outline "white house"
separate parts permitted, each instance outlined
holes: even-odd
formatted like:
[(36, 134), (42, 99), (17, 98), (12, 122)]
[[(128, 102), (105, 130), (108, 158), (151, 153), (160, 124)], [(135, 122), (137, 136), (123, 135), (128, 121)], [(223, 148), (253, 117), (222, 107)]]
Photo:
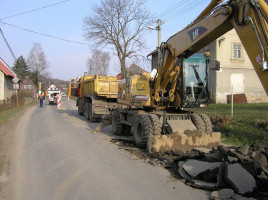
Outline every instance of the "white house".
[(56, 87), (56, 85), (52, 83), (47, 89), (46, 91), (47, 91), (49, 102), (50, 104), (55, 103), (56, 103), (56, 100), (57, 94), (61, 94), (62, 92), (62, 91), (61, 87), (57, 85)]
[(12, 99), (10, 98), (14, 95), (15, 91), (13, 87), (13, 84), (12, 79), (17, 76), (16, 75), (8, 65), (0, 58), (0, 104), (4, 102), (5, 100)]

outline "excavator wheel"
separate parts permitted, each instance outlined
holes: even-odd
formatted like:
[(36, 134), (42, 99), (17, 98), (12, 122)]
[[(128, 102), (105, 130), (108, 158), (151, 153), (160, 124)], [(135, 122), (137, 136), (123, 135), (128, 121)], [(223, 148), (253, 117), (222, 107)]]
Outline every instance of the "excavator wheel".
[(118, 110), (114, 110), (112, 113), (112, 131), (114, 135), (122, 135), (124, 131), (124, 123), (123, 125), (120, 121), (120, 114)]
[(95, 123), (97, 122), (97, 118), (95, 118), (93, 117), (92, 106), (92, 102), (91, 104), (90, 102), (88, 111), (89, 115), (88, 113), (89, 117), (88, 119), (90, 120), (90, 122)]
[(197, 114), (191, 114), (191, 119), (194, 125), (196, 126), (197, 130), (199, 130), (201, 134), (205, 133), (205, 129), (206, 130), (204, 122), (201, 117)]
[(147, 144), (147, 142), (148, 136), (152, 134), (152, 126), (150, 118), (148, 114), (138, 114), (135, 119), (134, 124), (133, 130), (133, 134), (135, 141), (135, 142), (138, 147), (145, 148)]
[(213, 127), (212, 123), (209, 117), (205, 114), (199, 114), (199, 115), (202, 119), (205, 125), (205, 129), (207, 133), (209, 133), (213, 131), (212, 129)]
[(162, 127), (160, 120), (156, 114), (149, 114), (149, 115), (151, 122), (152, 126), (151, 126), (152, 128), (151, 133), (154, 135), (161, 135), (162, 130), (161, 126)]

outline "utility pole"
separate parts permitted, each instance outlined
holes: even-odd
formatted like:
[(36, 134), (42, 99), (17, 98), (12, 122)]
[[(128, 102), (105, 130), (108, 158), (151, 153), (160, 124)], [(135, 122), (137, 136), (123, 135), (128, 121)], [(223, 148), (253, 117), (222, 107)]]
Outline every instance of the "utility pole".
[(153, 22), (153, 23), (157, 23), (157, 27), (154, 29), (158, 31), (158, 48), (157, 46), (158, 50), (158, 65), (160, 64), (161, 58), (160, 45), (161, 47), (161, 25), (165, 23), (166, 22), (161, 21), (163, 20), (158, 19), (154, 21)]

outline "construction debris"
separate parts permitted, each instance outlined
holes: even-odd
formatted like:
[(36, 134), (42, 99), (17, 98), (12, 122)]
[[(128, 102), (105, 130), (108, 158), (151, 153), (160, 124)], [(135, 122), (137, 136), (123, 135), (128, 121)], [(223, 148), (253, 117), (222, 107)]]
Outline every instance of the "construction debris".
[(220, 163), (219, 162), (213, 163), (205, 162), (197, 160), (189, 160), (185, 162), (182, 167), (187, 174), (189, 174), (192, 179), (199, 178), (197, 177), (201, 177), (205, 174), (207, 174), (210, 172), (214, 172), (216, 178), (216, 174), (219, 170)]
[(239, 163), (234, 163), (236, 164), (231, 164), (227, 165), (225, 174), (225, 178), (226, 182), (230, 184), (235, 190), (236, 192), (240, 194), (244, 194), (250, 192), (250, 193), (253, 192), (254, 188), (256, 188), (256, 182), (253, 176), (244, 169)]
[(211, 193), (211, 197), (217, 198), (220, 199), (225, 199), (232, 198), (235, 194), (233, 190), (228, 188), (223, 188), (225, 189), (222, 189), (218, 191), (214, 191)]
[[(248, 144), (241, 147), (229, 146), (218, 146), (212, 149), (202, 148), (196, 148), (183, 153), (183, 152), (168, 151), (162, 152), (149, 152), (144, 149), (140, 149), (135, 146), (134, 141), (121, 137), (113, 140), (111, 140), (123, 149), (132, 153), (140, 158), (145, 160), (145, 162), (155, 167), (164, 167), (170, 172), (172, 176), (176, 178), (180, 181), (190, 186), (211, 191), (211, 199), (225, 199), (238, 200), (257, 199), (263, 200), (268, 199), (268, 164), (267, 160), (268, 156), (268, 145), (255, 144), (250, 146)], [(228, 195), (232, 197), (224, 198)]]
[[(218, 147), (209, 151), (205, 149), (195, 149), (180, 158), (178, 165), (179, 169), (178, 170), (179, 175), (186, 180), (186, 184), (198, 188), (214, 191), (211, 195), (211, 199), (249, 199), (240, 195), (247, 195), (247, 197), (254, 197), (254, 195), (260, 195), (262, 199), (268, 199), (267, 194), (262, 192), (267, 191), (268, 185), (268, 166), (267, 155), (268, 145), (254, 144), (256, 145), (245, 145), (239, 148), (235, 147), (218, 146)], [(234, 191), (237, 193), (235, 196)]]

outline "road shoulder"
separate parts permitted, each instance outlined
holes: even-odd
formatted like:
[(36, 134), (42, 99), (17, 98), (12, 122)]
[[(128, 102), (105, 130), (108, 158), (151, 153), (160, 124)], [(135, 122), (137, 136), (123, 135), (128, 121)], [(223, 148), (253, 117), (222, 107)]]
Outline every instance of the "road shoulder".
[(25, 118), (23, 116), (30, 111), (34, 110), (37, 107), (34, 105), (29, 105), (31, 106), (26, 106), (23, 110), (17, 113), (0, 126), (0, 198), (1, 200), (10, 199), (9, 196), (9, 187), (11, 179), (10, 174), (11, 176), (12, 166), (13, 160), (15, 156), (15, 150), (17, 142), (18, 139), (16, 134), (19, 122), (22, 118)]

